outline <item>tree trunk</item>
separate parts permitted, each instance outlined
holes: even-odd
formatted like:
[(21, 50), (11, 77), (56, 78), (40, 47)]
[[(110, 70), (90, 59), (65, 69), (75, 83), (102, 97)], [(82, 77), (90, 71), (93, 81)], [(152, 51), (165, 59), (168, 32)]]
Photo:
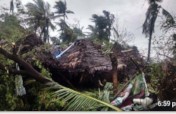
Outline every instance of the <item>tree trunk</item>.
[(117, 61), (116, 57), (112, 54), (110, 54), (111, 61), (112, 67), (112, 78), (113, 86), (113, 90), (114, 94), (116, 94), (118, 90), (118, 82), (119, 84), (118, 80), (118, 76), (117, 72), (118, 74), (117, 67)]
[(28, 63), (21, 58), (19, 58), (19, 56), (11, 54), (4, 50), (5, 49), (0, 48), (0, 54), (1, 54), (7, 58), (13, 60), (14, 61), (23, 67), (28, 75), (29, 75), (33, 78), (42, 83), (45, 84), (49, 82), (53, 82), (51, 80), (43, 76), (37, 71)]
[(149, 38), (148, 49), (148, 55), (147, 62), (150, 62), (150, 58), (151, 50), (151, 46), (152, 34), (151, 34)]

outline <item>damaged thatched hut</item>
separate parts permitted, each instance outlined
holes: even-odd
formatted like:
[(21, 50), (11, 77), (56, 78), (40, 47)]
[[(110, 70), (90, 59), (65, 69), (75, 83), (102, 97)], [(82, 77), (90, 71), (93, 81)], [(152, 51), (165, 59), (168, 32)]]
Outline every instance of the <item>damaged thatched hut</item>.
[(81, 86), (86, 87), (90, 86), (95, 87), (98, 85), (102, 85), (103, 81), (107, 76), (111, 79), (111, 75), (108, 75), (112, 68), (110, 58), (102, 53), (101, 50), (101, 46), (93, 43), (90, 39), (84, 39), (75, 41), (73, 46), (63, 54), (60, 58), (56, 59), (53, 58), (52, 49), (53, 46), (42, 45), (44, 44), (35, 34), (31, 34), (22, 39), (17, 42), (16, 41), (17, 50), (21, 45), (21, 49), (20, 54), (25, 54), (24, 59), (28, 62), (32, 64), (34, 68), (40, 72), (41, 69), (36, 66), (36, 60), (39, 60), (45, 68), (49, 70), (53, 79), (61, 84), (68, 86), (77, 86), (77, 87)]
[[(61, 84), (68, 86), (85, 87), (92, 87), (103, 86), (104, 82), (107, 81), (111, 81), (112, 83), (112, 66), (111, 61), (109, 55), (107, 55), (103, 54), (101, 47), (101, 45), (96, 44), (90, 39), (81, 39), (77, 40), (66, 49), (68, 51), (62, 50), (62, 54), (57, 57), (56, 56), (57, 60), (52, 57), (58, 55), (52, 53), (53, 46), (49, 45), (42, 45), (44, 44), (35, 34), (31, 34), (22, 40), (16, 43), (19, 47), (22, 43), (21, 54), (23, 54), (32, 51), (33, 54), (25, 54), (25, 60), (31, 63), (36, 69), (40, 71), (40, 69), (35, 66), (35, 60), (39, 60), (45, 68), (49, 70), (53, 79)], [(125, 77), (123, 73), (129, 72), (128, 73), (127, 75), (132, 74), (134, 74), (130, 72), (136, 72), (135, 66), (131, 63), (129, 59), (127, 59), (121, 52), (125, 49), (121, 49), (121, 47), (116, 47), (116, 52), (120, 53), (117, 57), (118, 63), (119, 73), (118, 75), (121, 82), (121, 78)], [(121, 66), (125, 67), (125, 71), (121, 69), (120, 70)], [(137, 58), (137, 57), (134, 53), (133, 55)]]
[(63, 76), (67, 79), (74, 85), (79, 86), (83, 86), (85, 87), (90, 86), (88, 87), (93, 86), (102, 85), (103, 82), (106, 76), (106, 79), (108, 74), (110, 79), (112, 77), (109, 74), (112, 68), (110, 58), (102, 53), (101, 46), (94, 43), (89, 39), (82, 39), (74, 42), (75, 43), (71, 45), (73, 46), (67, 50), (62, 56), (58, 58), (59, 63), (58, 70), (59, 68), (58, 72), (61, 74), (57, 77), (56, 81), (60, 82), (59, 77)]

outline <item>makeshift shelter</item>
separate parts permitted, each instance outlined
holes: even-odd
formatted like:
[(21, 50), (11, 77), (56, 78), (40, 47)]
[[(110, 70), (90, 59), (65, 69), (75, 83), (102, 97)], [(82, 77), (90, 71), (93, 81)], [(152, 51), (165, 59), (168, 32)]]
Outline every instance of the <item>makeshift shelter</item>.
[[(110, 78), (106, 80), (110, 80), (111, 76), (111, 74), (109, 74), (112, 68), (111, 63), (109, 56), (103, 54), (101, 48), (101, 46), (94, 43), (89, 39), (81, 39), (76, 41), (70, 46), (70, 47), (66, 49), (68, 51), (66, 51), (60, 56), (56, 59), (59, 61), (58, 72), (60, 72), (60, 74), (64, 76), (75, 85), (79, 85), (77, 86), (84, 85), (85, 87), (88, 86), (92, 86), (101, 85), (106, 78)], [(58, 79), (60, 76), (61, 75), (58, 75)], [(60, 79), (56, 80), (59, 81), (59, 80)]]

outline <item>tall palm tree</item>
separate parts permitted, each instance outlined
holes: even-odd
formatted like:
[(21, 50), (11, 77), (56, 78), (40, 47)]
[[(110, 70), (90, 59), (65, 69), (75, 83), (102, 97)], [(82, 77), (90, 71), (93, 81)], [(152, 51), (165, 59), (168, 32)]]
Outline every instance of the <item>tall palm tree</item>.
[[(110, 35), (111, 27), (114, 21), (114, 15), (112, 14), (110, 14), (110, 12), (104, 10), (103, 13), (105, 15), (100, 15), (100, 16), (96, 14), (94, 14), (92, 15), (92, 19), (91, 19), (95, 24), (96, 32), (98, 33), (96, 33), (99, 39), (103, 39), (108, 40), (110, 39)], [(89, 26), (90, 30), (91, 29), (90, 27), (92, 26)]]
[(155, 21), (156, 21), (160, 6), (156, 3), (162, 1), (160, 0), (148, 0), (149, 2), (149, 8), (147, 10), (146, 17), (145, 21), (143, 25), (143, 32), (146, 36), (147, 37), (149, 36), (148, 51), (148, 55), (147, 60), (149, 63), (150, 59), (151, 47), (151, 43), (153, 32), (154, 34)]
[(45, 2), (42, 0), (34, 0), (34, 3), (28, 3), (26, 6), (28, 11), (29, 19), (28, 17), (29, 24), (33, 31), (34, 30), (36, 33), (38, 29), (39, 31), (40, 29), (40, 36), (44, 42), (49, 42), (49, 29), (50, 27), (53, 31), (55, 28), (55, 27), (52, 22), (51, 22), (54, 16), (54, 14), (50, 12), (50, 7), (49, 3)]
[(60, 16), (63, 16), (65, 22), (66, 17), (67, 18), (68, 18), (67, 15), (68, 14), (74, 14), (74, 12), (70, 10), (67, 9), (67, 4), (65, 0), (64, 2), (60, 0), (61, 1), (57, 1), (54, 7), (56, 9), (56, 13)]
[(173, 22), (173, 18), (168, 11), (167, 11), (158, 4), (158, 2), (162, 2), (162, 0), (148, 0), (149, 4), (149, 6), (146, 13), (146, 17), (145, 21), (143, 25), (143, 34), (145, 34), (147, 38), (148, 37), (149, 37), (148, 50), (148, 54), (147, 61), (150, 62), (151, 46), (152, 34), (153, 36), (154, 31), (155, 23), (158, 16), (159, 10), (162, 9), (162, 14), (167, 18), (166, 21)]
[(67, 38), (68, 33), (72, 33), (69, 31), (71, 30), (68, 26), (66, 22), (66, 19), (67, 17), (68, 19), (67, 14), (74, 14), (74, 12), (70, 10), (67, 9), (67, 4), (65, 0), (64, 2), (60, 0), (56, 2), (55, 1), (55, 6), (53, 7), (57, 10), (56, 11), (55, 13), (58, 14), (54, 17), (58, 17), (62, 16), (63, 18), (63, 20), (62, 18), (58, 24), (60, 27), (61, 34), (60, 37), (62, 40), (63, 41), (69, 41), (71, 40)]

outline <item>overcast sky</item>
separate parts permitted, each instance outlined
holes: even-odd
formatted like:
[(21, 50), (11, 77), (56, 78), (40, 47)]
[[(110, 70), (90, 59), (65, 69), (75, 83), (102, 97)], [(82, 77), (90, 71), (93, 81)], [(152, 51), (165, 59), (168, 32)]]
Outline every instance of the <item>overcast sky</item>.
[[(93, 13), (94, 14), (102, 14), (102, 11), (105, 10), (109, 11), (115, 15), (118, 20), (119, 26), (124, 29), (125, 28), (129, 33), (133, 34), (135, 38), (133, 42), (130, 42), (131, 45), (136, 45), (142, 53), (143, 50), (147, 50), (148, 42), (147, 38), (142, 34), (142, 25), (145, 19), (145, 13), (147, 9), (148, 5), (148, 4), (147, 0), (67, 0), (67, 8), (70, 10), (74, 11), (75, 14), (68, 15), (68, 21), (70, 24), (74, 24), (79, 20), (81, 26), (84, 26), (84, 31), (88, 31), (86, 29), (89, 24), (93, 24), (90, 19)], [(174, 12), (176, 9), (176, 0), (164, 0), (161, 4), (165, 9), (169, 11), (172, 15), (176, 15)], [(0, 0), (0, 4), (4, 6), (7, 5), (8, 8), (9, 4), (8, 4), (10, 0)], [(44, 0), (51, 4), (52, 8), (55, 3), (55, 1), (59, 1), (57, 0)], [(32, 1), (33, 0), (20, 0), (25, 4)], [(162, 32), (158, 29), (154, 30), (157, 31), (156, 34)]]

